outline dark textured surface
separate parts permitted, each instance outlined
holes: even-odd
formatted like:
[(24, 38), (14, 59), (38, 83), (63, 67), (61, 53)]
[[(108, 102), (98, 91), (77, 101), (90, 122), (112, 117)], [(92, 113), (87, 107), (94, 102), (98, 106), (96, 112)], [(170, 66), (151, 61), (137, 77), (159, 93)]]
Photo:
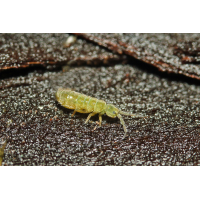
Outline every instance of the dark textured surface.
[[(101, 64), (106, 65), (119, 62), (122, 62), (126, 60), (126, 55), (118, 55), (111, 52), (97, 45), (88, 42), (82, 39), (78, 39), (73, 43), (70, 44), (70, 40), (73, 40), (74, 36), (67, 34), (53, 34), (46, 33), (48, 34), (0, 34), (0, 70), (4, 69), (17, 68), (27, 67), (33, 65), (39, 64), (43, 66), (51, 69), (59, 66), (64, 64), (71, 65), (80, 65), (84, 64), (91, 65), (99, 65)], [(71, 39), (67, 40), (70, 36)]]
[(156, 66), (159, 70), (164, 71), (171, 73), (182, 74), (191, 78), (200, 79), (200, 67), (199, 63), (200, 59), (200, 34), (129, 34), (120, 34), (116, 33), (110, 34), (97, 34), (99, 33), (91, 34), (83, 33), (78, 35), (97, 43), (102, 46), (106, 47), (120, 54), (127, 54), (154, 66)]
[[(58, 72), (38, 71), (28, 72), (22, 76), (9, 77), (3, 76), (0, 82), (0, 139), (6, 138), (7, 144), (2, 165), (200, 165), (200, 157), (199, 153), (200, 149), (200, 118), (199, 114), (200, 104), (200, 95), (199, 82), (194, 82), (190, 79), (185, 80), (181, 77), (172, 78), (140, 69), (127, 65), (117, 65), (117, 66), (105, 68), (105, 67), (94, 68), (84, 67), (73, 68), (66, 73)], [(118, 119), (112, 119), (103, 115), (103, 123), (100, 129), (95, 122), (99, 117), (90, 118), (92, 123), (84, 124), (87, 114), (77, 113), (72, 119), (71, 115), (73, 111), (65, 109), (55, 101), (54, 94), (58, 87), (65, 87), (72, 88), (78, 92), (105, 100), (108, 103), (113, 103), (124, 111), (128, 111), (142, 115), (146, 118), (133, 118), (126, 116), (124, 118), (128, 131), (129, 136), (123, 141), (121, 140), (124, 134), (123, 129)]]

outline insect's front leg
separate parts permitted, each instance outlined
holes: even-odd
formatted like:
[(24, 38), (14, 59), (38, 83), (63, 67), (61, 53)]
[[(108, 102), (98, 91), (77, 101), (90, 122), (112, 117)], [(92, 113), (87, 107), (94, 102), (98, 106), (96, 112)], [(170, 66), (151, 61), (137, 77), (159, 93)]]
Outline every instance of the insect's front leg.
[(93, 112), (89, 114), (85, 122), (86, 124), (88, 122), (90, 118), (96, 114), (98, 113)]

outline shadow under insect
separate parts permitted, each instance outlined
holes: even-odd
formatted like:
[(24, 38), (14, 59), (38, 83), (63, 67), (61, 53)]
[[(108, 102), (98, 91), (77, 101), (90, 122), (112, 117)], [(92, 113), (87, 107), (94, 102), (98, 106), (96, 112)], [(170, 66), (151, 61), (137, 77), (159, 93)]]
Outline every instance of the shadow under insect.
[[(85, 124), (85, 126), (91, 126), (91, 129), (95, 124), (98, 125), (99, 125), (99, 119), (98, 114), (95, 115), (91, 117), (87, 124), (85, 122), (87, 118), (90, 113), (78, 113), (77, 111), (75, 115), (73, 115), (73, 110), (63, 107), (61, 104), (56, 101), (56, 105), (59, 110), (62, 110), (63, 114), (67, 115), (68, 118), (76, 120), (77, 119), (81, 120), (83, 124), (81, 125)], [(111, 118), (104, 114), (102, 117), (103, 119), (101, 126), (102, 127), (98, 126), (98, 129), (105, 126), (105, 124), (114, 124), (119, 123), (119, 119), (117, 118)]]

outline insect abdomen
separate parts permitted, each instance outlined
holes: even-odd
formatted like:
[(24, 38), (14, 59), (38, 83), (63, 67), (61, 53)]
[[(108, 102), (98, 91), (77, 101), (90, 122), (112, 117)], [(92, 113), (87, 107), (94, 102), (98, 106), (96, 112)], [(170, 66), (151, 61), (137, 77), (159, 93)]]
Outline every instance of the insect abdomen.
[(81, 111), (84, 113), (88, 113), (93, 112), (98, 113), (102, 112), (105, 108), (106, 104), (107, 103), (101, 100), (99, 100), (95, 98), (81, 94), (80, 94), (77, 99), (76, 108), (76, 109), (78, 112)]
[(78, 112), (84, 113), (88, 113), (92, 112), (99, 113), (105, 110), (106, 106), (106, 102), (89, 96), (83, 95), (85, 94), (78, 93), (69, 89), (65, 89), (59, 88), (57, 92), (56, 93), (56, 98), (59, 103), (63, 106), (69, 109), (73, 109), (77, 111)]
[(82, 111), (84, 113), (88, 113), (89, 112), (87, 108), (88, 100), (89, 102), (90, 97), (82, 94), (78, 93), (79, 95), (77, 99), (76, 106), (76, 108), (75, 108), (77, 111), (78, 112)]
[(59, 103), (63, 106), (69, 109), (75, 109), (76, 107), (76, 105), (77, 99), (80, 94), (76, 92), (72, 91), (68, 89), (65, 89), (59, 88), (56, 94), (56, 98)]

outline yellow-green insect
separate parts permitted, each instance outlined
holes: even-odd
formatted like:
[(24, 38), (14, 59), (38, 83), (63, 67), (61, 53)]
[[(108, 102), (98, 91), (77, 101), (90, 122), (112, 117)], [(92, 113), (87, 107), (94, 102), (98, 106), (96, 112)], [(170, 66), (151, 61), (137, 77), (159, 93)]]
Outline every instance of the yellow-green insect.
[(56, 93), (56, 98), (59, 103), (64, 107), (65, 107), (69, 109), (73, 109), (74, 111), (72, 115), (73, 116), (74, 116), (76, 112), (83, 113), (90, 113), (85, 122), (86, 123), (88, 122), (90, 118), (96, 114), (99, 114), (99, 122), (100, 120), (99, 126), (101, 126), (102, 119), (102, 115), (105, 114), (110, 117), (113, 118), (117, 117), (121, 120), (120, 121), (123, 126), (125, 133), (123, 138), (125, 138), (127, 131), (124, 120), (120, 114), (129, 116), (133, 116), (134, 115), (120, 110), (113, 105), (111, 104), (106, 104), (106, 102), (102, 100), (99, 100), (95, 98), (73, 91), (70, 89), (59, 88)]

